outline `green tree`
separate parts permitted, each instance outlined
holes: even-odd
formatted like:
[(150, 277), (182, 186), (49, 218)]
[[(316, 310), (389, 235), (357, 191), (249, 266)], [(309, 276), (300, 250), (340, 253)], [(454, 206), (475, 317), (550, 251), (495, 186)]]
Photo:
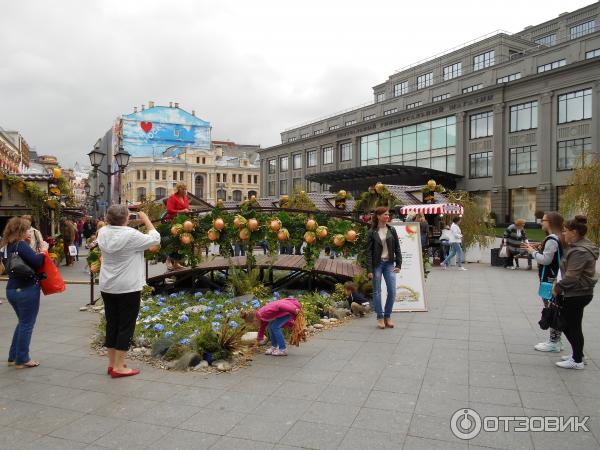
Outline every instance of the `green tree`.
[(448, 194), (448, 202), (460, 205), (465, 209), (461, 221), (460, 226), (463, 236), (463, 245), (465, 250), (477, 244), (483, 248), (491, 244), (495, 238), (495, 230), (491, 225), (488, 212), (485, 207), (478, 202), (472, 195), (467, 192), (461, 191), (450, 191)]

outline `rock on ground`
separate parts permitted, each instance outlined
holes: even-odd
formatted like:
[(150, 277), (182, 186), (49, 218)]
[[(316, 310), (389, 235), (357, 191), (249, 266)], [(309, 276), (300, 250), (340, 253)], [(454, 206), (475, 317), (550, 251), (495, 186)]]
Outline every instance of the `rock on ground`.
[(164, 356), (173, 344), (172, 339), (166, 337), (162, 337), (162, 338), (155, 342), (152, 348), (152, 356), (156, 358)]
[(185, 314), (189, 315), (190, 314), (195, 314), (204, 312), (209, 307), (205, 305), (195, 305), (189, 307), (184, 310)]
[(241, 338), (241, 342), (244, 344), (253, 344), (257, 341), (258, 332), (250, 331), (252, 332), (246, 332)]
[(175, 363), (172, 368), (176, 370), (180, 370), (182, 371), (187, 370), (191, 366), (195, 367), (197, 365), (202, 361), (202, 357), (198, 353), (192, 352), (187, 352), (182, 355)]

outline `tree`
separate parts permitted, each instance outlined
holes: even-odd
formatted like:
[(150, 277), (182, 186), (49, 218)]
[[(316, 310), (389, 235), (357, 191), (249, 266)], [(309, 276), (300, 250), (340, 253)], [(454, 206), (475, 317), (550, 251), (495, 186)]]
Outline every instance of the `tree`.
[(489, 219), (489, 214), (485, 207), (477, 201), (472, 195), (467, 192), (459, 191), (450, 191), (448, 194), (448, 202), (460, 205), (465, 209), (461, 221), (460, 226), (463, 236), (462, 242), (465, 250), (476, 244), (483, 248), (491, 244), (495, 238), (495, 229), (493, 228)]
[(577, 214), (582, 214), (587, 216), (588, 233), (587, 237), (596, 243), (600, 243), (600, 176), (600, 155), (596, 155), (591, 161), (586, 161), (581, 157), (576, 164), (569, 181), (569, 185), (566, 189), (559, 201), (561, 214), (566, 217), (571, 217)]

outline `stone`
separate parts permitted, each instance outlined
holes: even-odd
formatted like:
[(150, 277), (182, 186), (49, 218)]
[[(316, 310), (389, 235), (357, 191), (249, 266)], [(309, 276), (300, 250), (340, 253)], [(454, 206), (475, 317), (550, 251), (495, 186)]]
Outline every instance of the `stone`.
[(334, 317), (334, 318), (329, 319), (330, 323), (334, 323), (339, 321), (339, 319), (338, 319)]
[(103, 298), (102, 297), (98, 297), (94, 303), (94, 305), (99, 306), (104, 306)]
[(92, 307), (93, 311), (98, 311), (96, 312), (103, 310), (104, 308), (104, 306), (100, 305), (95, 305)]
[(137, 347), (148, 347), (150, 343), (148, 339), (146, 337), (142, 336), (137, 336), (139, 337), (134, 338), (134, 342)]
[(143, 350), (142, 348), (136, 347), (137, 348), (133, 348), (132, 352), (136, 354), (141, 354)]
[(197, 365), (202, 361), (202, 357), (198, 353), (192, 352), (186, 352), (176, 361), (172, 368), (176, 370), (180, 370), (182, 371), (186, 370), (191, 366), (195, 367)]
[(251, 301), (256, 297), (252, 294), (247, 294), (239, 296), (232, 298), (233, 303), (234, 302), (237, 303), (249, 302)]
[(309, 332), (313, 332), (317, 329), (313, 326), (311, 325), (307, 327), (307, 329)]
[(246, 332), (241, 338), (241, 343), (249, 345), (254, 344), (257, 340), (258, 332), (250, 331), (252, 332)]
[(156, 358), (157, 357), (162, 357), (166, 354), (169, 349), (173, 344), (173, 340), (167, 337), (163, 337), (155, 342), (152, 347), (152, 351), (151, 355)]
[(79, 311), (86, 311), (89, 309), (85, 306), (81, 307), (80, 306)]
[(187, 307), (184, 311), (186, 315), (202, 313), (209, 307), (205, 305), (195, 305), (193, 306)]
[(219, 361), (213, 363), (213, 368), (214, 366), (217, 370), (222, 372), (229, 371), (232, 369), (232, 365), (228, 361), (222, 360), (217, 360)]
[(349, 304), (345, 301), (339, 301), (334, 303), (335, 307), (335, 308), (344, 309)]
[(337, 308), (331, 307), (328, 312), (329, 313), (329, 317), (339, 319), (337, 320), (341, 320), (343, 319), (347, 316), (351, 314), (350, 310), (347, 308)]
[(318, 323), (313, 326), (315, 328), (313, 329), (319, 330), (324, 328), (324, 325), (320, 323)]
[(320, 318), (321, 323), (325, 324), (329, 324), (330, 323), (330, 319), (326, 318), (322, 318), (321, 320)]
[(206, 360), (202, 360), (201, 362), (194, 367), (194, 370), (200, 370), (205, 369), (209, 367), (209, 363)]

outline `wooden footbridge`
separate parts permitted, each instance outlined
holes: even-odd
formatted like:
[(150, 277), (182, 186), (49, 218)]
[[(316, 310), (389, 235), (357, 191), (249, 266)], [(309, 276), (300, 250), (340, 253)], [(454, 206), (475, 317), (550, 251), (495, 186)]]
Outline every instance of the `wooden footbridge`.
[[(303, 255), (255, 255), (255, 268), (259, 270), (261, 281), (275, 288), (281, 288), (305, 278), (310, 288), (318, 278), (328, 284), (350, 280), (365, 271), (354, 260), (319, 258), (315, 261), (314, 268), (310, 271), (306, 269), (306, 261)], [(219, 273), (227, 274), (228, 270), (234, 267), (245, 269), (247, 261), (246, 256), (240, 256), (228, 258), (218, 256), (202, 262), (195, 267), (183, 270), (166, 272), (160, 275), (148, 278), (146, 283), (157, 288), (168, 288), (173, 285), (178, 286), (185, 284), (199, 285), (206, 284), (215, 288), (221, 288), (214, 274)], [(273, 282), (273, 270), (289, 271), (287, 275)]]

